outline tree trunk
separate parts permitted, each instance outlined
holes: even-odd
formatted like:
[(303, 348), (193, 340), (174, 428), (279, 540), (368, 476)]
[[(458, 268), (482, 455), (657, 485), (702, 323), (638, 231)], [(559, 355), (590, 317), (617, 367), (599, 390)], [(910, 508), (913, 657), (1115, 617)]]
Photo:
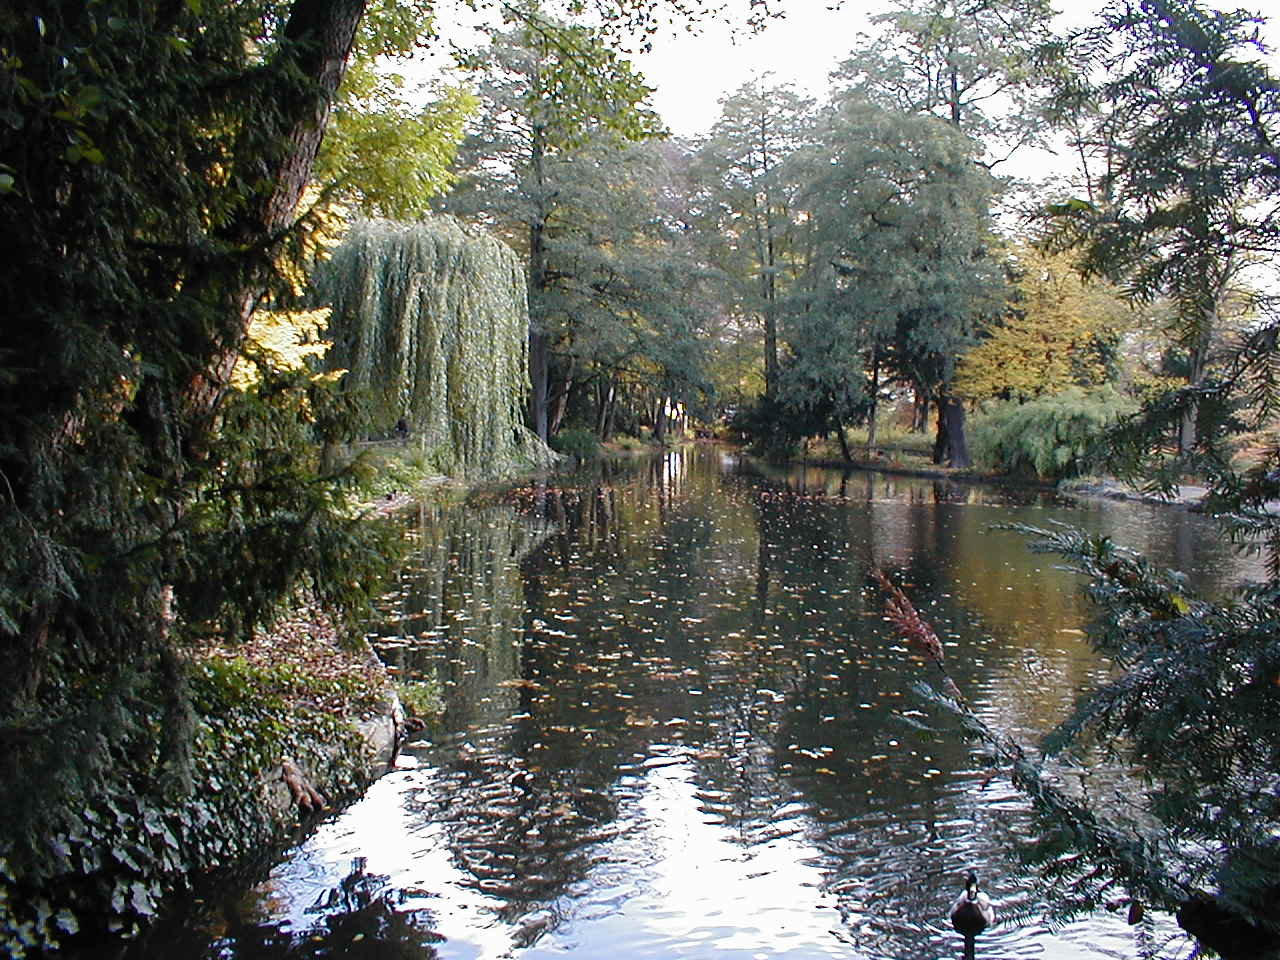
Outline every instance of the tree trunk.
[(938, 413), (935, 432), (935, 438), (932, 451), (931, 462), (936, 465), (942, 465), (947, 457), (950, 449), (950, 445), (947, 430), (947, 421), (943, 411), (943, 399), (937, 399)]
[[(529, 405), (529, 419), (531, 428), (544, 443), (549, 439), (549, 368), (550, 336), (546, 328), (543, 314), (547, 276), (545, 230), (548, 217), (545, 186), (545, 130), (542, 125), (533, 124), (530, 163), (535, 185), (535, 210), (530, 225), (529, 275), (528, 279), (530, 314), (529, 351), (530, 396)], [(534, 84), (538, 86), (538, 78), (535, 71)]]
[(568, 378), (557, 382), (554, 388), (550, 392), (548, 420), (548, 431), (551, 436), (559, 432), (569, 405), (576, 383), (572, 375), (572, 361)]
[(597, 408), (596, 429), (597, 437), (602, 443), (608, 441), (611, 416), (611, 408), (616, 388), (614, 380), (610, 377), (600, 381), (597, 391)]
[(933, 462), (940, 465), (945, 459), (948, 466), (954, 468), (967, 468), (973, 465), (968, 449), (965, 428), (965, 413), (963, 402), (956, 398), (944, 394), (937, 397), (938, 417), (938, 425), (934, 448)]
[(870, 397), (867, 430), (868, 435), (867, 444), (867, 452), (869, 456), (873, 454), (877, 439), (878, 394), (879, 361), (878, 352), (873, 350), (870, 385)]
[(546, 333), (535, 328), (536, 321), (531, 319), (529, 338), (529, 364), (530, 384), (529, 415), (530, 427), (544, 443), (549, 437), (548, 369), (549, 339)]
[(837, 419), (836, 426), (836, 432), (838, 437), (843, 459), (846, 463), (852, 463), (853, 459), (846, 435), (843, 422)]
[(928, 417), (930, 402), (927, 393), (917, 386), (913, 388), (913, 406), (912, 433), (926, 433), (928, 426)]
[[(1208, 336), (1207, 331), (1192, 347), (1189, 358), (1188, 385), (1194, 388), (1200, 386), (1203, 381), (1207, 364), (1208, 344)], [(1197, 440), (1197, 423), (1198, 405), (1193, 402), (1183, 415), (1178, 427), (1178, 453), (1187, 454), (1194, 450)], [(1209, 329), (1213, 328), (1211, 319)]]
[[(336, 92), (343, 78), (367, 0), (294, 0), (282, 36), (284, 43), (272, 76), (298, 78), (283, 85), (276, 120), (279, 137), (276, 153), (265, 160), (265, 172), (260, 157), (252, 158), (254, 169), (243, 171), (250, 183), (264, 178), (269, 185), (254, 210), (238, 228), (238, 244), (247, 250), (258, 246), (273, 252), (293, 224), (298, 202), (311, 177)], [(194, 377), (185, 390), (184, 406), (196, 425), (194, 445), (199, 446), (199, 435), (210, 428), (267, 280), (265, 265), (250, 268), (240, 289), (228, 293), (227, 306), (235, 321), (226, 331), (212, 364)]]
[(615, 421), (618, 402), (618, 391), (615, 383), (611, 381), (609, 387), (601, 433), (603, 442), (607, 442), (613, 435), (615, 428)]

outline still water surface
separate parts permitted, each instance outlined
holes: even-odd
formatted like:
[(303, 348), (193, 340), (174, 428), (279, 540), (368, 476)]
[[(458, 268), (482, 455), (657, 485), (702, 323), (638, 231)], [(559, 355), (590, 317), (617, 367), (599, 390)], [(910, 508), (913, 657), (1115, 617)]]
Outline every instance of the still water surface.
[[(997, 728), (1031, 742), (1106, 672), (1083, 640), (1087, 611), (1075, 577), (995, 523), (1064, 521), (1112, 536), (1188, 573), (1200, 588), (1219, 592), (1247, 573), (1201, 518), (1175, 509), (1090, 501), (817, 469), (764, 472), (721, 450), (703, 447), (491, 495), (461, 508), (424, 504), (407, 520), (415, 556), (381, 611), (374, 644), (403, 678), (436, 677), (448, 701), (444, 726), (405, 748), (396, 769), (280, 863), (265, 882), (227, 901), (208, 924), (189, 926), (178, 940), (186, 957), (521, 958), (788, 960), (959, 957), (962, 948), (945, 917), (964, 870), (976, 869), (1004, 915), (1036, 912), (1035, 893), (1012, 852), (1029, 823), (1024, 800), (911, 691), (922, 666), (887, 630), (867, 568), (877, 563), (901, 582), (943, 639), (952, 674), (970, 700)], [(1144, 944), (1177, 932), (1167, 923), (1135, 928), (1103, 915), (1052, 932), (1033, 919), (1000, 923), (979, 940), (979, 957), (1072, 960), (1139, 956)], [(935, 721), (942, 732), (923, 735), (902, 717)]]

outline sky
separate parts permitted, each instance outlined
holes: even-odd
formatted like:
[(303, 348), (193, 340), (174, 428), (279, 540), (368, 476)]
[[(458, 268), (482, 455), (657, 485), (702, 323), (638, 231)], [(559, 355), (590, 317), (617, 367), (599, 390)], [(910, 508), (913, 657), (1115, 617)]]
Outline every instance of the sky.
[[(655, 91), (652, 99), (658, 113), (676, 136), (692, 137), (706, 132), (719, 116), (719, 100), (753, 78), (769, 72), (777, 82), (791, 82), (817, 100), (826, 98), (829, 74), (856, 47), (858, 33), (871, 31), (870, 17), (890, 7), (884, 0), (845, 0), (836, 11), (831, 0), (787, 0), (782, 6), (787, 15), (756, 35), (734, 33), (726, 24), (711, 25), (698, 34), (659, 35), (651, 53), (635, 56), (634, 61)], [(1055, 30), (1067, 30), (1089, 21), (1101, 0), (1059, 0), (1055, 7), (1070, 7), (1070, 12), (1060, 13), (1053, 23)], [(1280, 14), (1280, 0), (1260, 0), (1277, 8)]]
[(855, 46), (856, 35), (870, 27), (867, 7), (881, 4), (847, 3), (841, 11), (831, 11), (827, 0), (792, 0), (786, 5), (787, 17), (772, 23), (760, 34), (734, 34), (726, 24), (707, 25), (699, 34), (658, 35), (651, 53), (636, 56), (633, 61), (655, 90), (652, 100), (656, 110), (675, 136), (692, 137), (707, 132), (719, 115), (719, 100), (755, 77), (771, 72), (777, 82), (791, 82), (811, 96), (821, 98), (827, 89), (828, 75)]
[[(658, 32), (650, 53), (636, 54), (631, 59), (654, 91), (650, 101), (674, 136), (692, 138), (707, 133), (719, 114), (719, 101), (750, 80), (769, 74), (772, 83), (791, 83), (821, 102), (829, 89), (829, 74), (856, 46), (858, 33), (871, 30), (870, 17), (889, 8), (889, 0), (782, 0), (786, 15), (756, 35), (721, 22), (705, 23), (696, 34), (675, 28)], [(1059, 0), (1053, 5), (1061, 10), (1052, 26), (1060, 33), (1090, 22), (1106, 0)], [(1280, 44), (1280, 0), (1210, 0), (1209, 5), (1232, 9), (1241, 5), (1275, 18), (1265, 32), (1273, 49)], [(1053, 157), (1022, 158), (1033, 167), (1053, 166)], [(1022, 176), (1036, 176), (1031, 168), (1012, 172)], [(1272, 54), (1273, 67), (1280, 71), (1280, 58)], [(738, 0), (741, 11), (748, 9), (748, 0)]]
[[(637, 55), (632, 60), (655, 91), (651, 99), (654, 107), (674, 136), (692, 138), (706, 133), (719, 116), (719, 101), (750, 80), (769, 73), (773, 82), (790, 82), (815, 99), (823, 101), (829, 91), (829, 74), (857, 46), (859, 32), (871, 32), (870, 17), (889, 8), (888, 0), (844, 0), (835, 11), (833, 0), (784, 0), (785, 16), (756, 35), (734, 30), (722, 23), (707, 25), (698, 33), (662, 33), (655, 39), (651, 53)], [(1055, 153), (1052, 149), (1022, 149), (1000, 172), (1032, 180), (1074, 167), (1074, 158)], [(1272, 47), (1272, 68), (1280, 71), (1280, 58), (1273, 52), (1280, 43), (1280, 0), (1210, 0), (1209, 6), (1230, 9), (1244, 7), (1274, 18), (1263, 33)], [(1059, 12), (1051, 27), (1061, 34), (1091, 22), (1106, 0), (1058, 0), (1053, 5)]]

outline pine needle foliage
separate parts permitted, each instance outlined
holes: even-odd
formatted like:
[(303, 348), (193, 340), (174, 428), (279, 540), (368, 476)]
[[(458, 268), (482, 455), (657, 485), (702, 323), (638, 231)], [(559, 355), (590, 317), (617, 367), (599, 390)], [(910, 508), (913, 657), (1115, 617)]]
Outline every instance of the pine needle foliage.
[(1181, 576), (1161, 569), (1105, 539), (1070, 530), (1022, 527), (1039, 550), (1061, 554), (1090, 579), (1089, 594), (1099, 614), (1090, 636), (1095, 647), (1117, 665), (1115, 678), (1084, 699), (1043, 744), (1048, 755), (1072, 758), (1072, 753), (1090, 745), (1138, 770), (1146, 789), (1127, 820), (1114, 825), (1154, 852), (1143, 873), (1108, 852), (1080, 848), (1070, 841), (1071, 822), (1057, 823), (1058, 840), (1041, 847), (1040, 855), (1051, 876), (1069, 890), (1072, 902), (1100, 903), (1117, 881), (1162, 908), (1177, 912), (1183, 927), (1225, 956), (1271, 957), (1280, 949), (1280, 844), (1275, 828), (1280, 812), (1276, 789), (1280, 760), (1280, 624), (1275, 615), (1280, 592), (1275, 585), (1252, 588), (1230, 603), (1214, 603), (1192, 595)]
[[(1273, 615), (1280, 593), (1275, 587), (1253, 589), (1231, 604), (1216, 604), (1191, 594), (1182, 575), (1161, 569), (1104, 537), (1090, 536), (1064, 526), (1047, 529), (1016, 525), (1040, 551), (1060, 554), (1090, 580), (1089, 593), (1098, 615), (1090, 639), (1117, 667), (1111, 680), (1079, 701), (1073, 711), (1043, 742), (1039, 756), (991, 727), (970, 707), (936, 654), (925, 654), (943, 675), (940, 691), (922, 684), (918, 690), (928, 699), (959, 717), (965, 732), (988, 745), (992, 762), (1008, 769), (1015, 784), (1030, 797), (1039, 815), (1039, 829), (1024, 851), (1043, 879), (1054, 919), (1062, 921), (1120, 904), (1145, 904), (1176, 914), (1183, 929), (1228, 960), (1262, 960), (1280, 955), (1280, 842), (1274, 829), (1280, 809), (1276, 788), (1280, 759), (1280, 703), (1274, 693), (1280, 678), (1280, 626)], [(1121, 762), (1133, 777), (1119, 791), (1095, 791), (1089, 775), (1100, 759)], [(908, 638), (921, 632), (902, 611), (902, 593), (888, 583), (890, 617)], [(1079, 781), (1081, 791), (1064, 785)]]

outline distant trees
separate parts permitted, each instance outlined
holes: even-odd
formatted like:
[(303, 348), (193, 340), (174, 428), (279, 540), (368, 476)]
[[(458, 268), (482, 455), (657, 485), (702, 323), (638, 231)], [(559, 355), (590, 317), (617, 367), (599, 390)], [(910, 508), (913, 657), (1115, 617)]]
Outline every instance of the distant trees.
[(974, 143), (949, 124), (929, 116), (898, 113), (850, 96), (830, 111), (822, 123), (818, 146), (803, 158), (803, 197), (813, 254), (802, 292), (793, 299), (795, 332), (784, 397), (804, 407), (825, 402), (836, 430), (873, 410), (881, 379), (906, 380), (938, 407), (937, 460), (948, 456), (953, 466), (969, 466), (960, 405), (950, 394), (956, 358), (974, 339), (979, 323), (1000, 311), (1004, 290), (998, 262), (989, 254), (989, 204), (996, 185), (985, 169), (973, 162)]
[[(464, 162), (460, 183), (446, 200), (445, 208), (504, 232), (527, 257), (530, 313), (531, 424), (544, 438), (558, 431), (572, 402), (594, 386), (595, 425), (602, 435), (610, 433), (612, 413), (627, 383), (647, 382), (655, 404), (683, 398), (701, 382), (695, 312), (688, 293), (696, 273), (693, 262), (681, 257), (674, 225), (664, 219), (658, 205), (666, 176), (664, 155), (641, 143), (659, 132), (658, 120), (644, 103), (648, 90), (638, 76), (588, 29), (563, 27), (544, 20), (501, 36), (472, 59), (483, 108), (463, 148)], [(593, 65), (586, 79), (577, 72), (583, 63)]]
[(1095, 387), (1118, 379), (1122, 333), (1136, 323), (1120, 289), (1100, 278), (1091, 282), (1081, 277), (1076, 260), (1068, 253), (1046, 253), (1025, 242), (1010, 249), (1006, 262), (1013, 288), (1006, 311), (986, 326), (979, 341), (959, 357), (955, 381), (956, 394), (971, 400), (994, 398), (1025, 401), (1058, 393), (1073, 387)]
[(697, 147), (690, 176), (698, 189), (696, 227), (708, 240), (704, 247), (726, 284), (727, 308), (738, 316), (757, 318), (762, 330), (765, 396), (777, 397), (779, 376), (779, 319), (785, 295), (805, 265), (798, 197), (801, 186), (788, 172), (787, 161), (813, 141), (814, 105), (788, 85), (771, 84), (764, 78), (745, 84), (721, 102), (721, 115), (708, 135)]
[(873, 19), (876, 26), (832, 77), (838, 85), (831, 104), (816, 113), (787, 90), (755, 84), (726, 99), (721, 120), (699, 150), (714, 168), (706, 204), (718, 217), (727, 270), (757, 285), (734, 301), (749, 312), (753, 299), (764, 322), (765, 403), (750, 422), (789, 438), (834, 431), (843, 444), (845, 425), (866, 421), (874, 434), (878, 398), (885, 383), (906, 382), (937, 411), (934, 460), (969, 467), (964, 402), (953, 387), (957, 360), (976, 340), (981, 326), (1005, 312), (989, 212), (1002, 187), (989, 170), (1019, 146), (1038, 141), (1047, 83), (1037, 53), (1048, 37), (1049, 8), (1038, 0), (1001, 0), (963, 9), (945, 0), (905, 1)]

